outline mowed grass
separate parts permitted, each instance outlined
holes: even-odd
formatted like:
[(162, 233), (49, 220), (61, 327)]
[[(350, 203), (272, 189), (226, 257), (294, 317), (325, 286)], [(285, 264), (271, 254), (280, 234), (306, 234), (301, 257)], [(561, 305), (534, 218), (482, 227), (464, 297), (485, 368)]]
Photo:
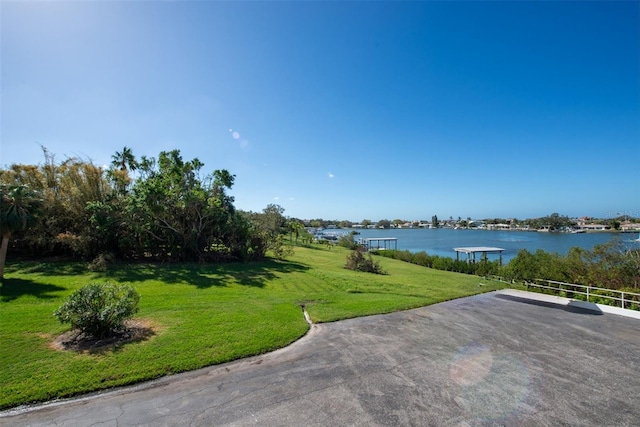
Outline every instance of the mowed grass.
[[(472, 276), (434, 270), (386, 258), (376, 258), (389, 274), (381, 275), (350, 271), (343, 268), (348, 251), (342, 248), (295, 248), (295, 255), (284, 261), (269, 260), (261, 263), (217, 265), (180, 264), (176, 265), (120, 265), (105, 273), (89, 273), (84, 264), (44, 263), (9, 263), (0, 292), (0, 408), (53, 399), (129, 384), (266, 352), (288, 345), (305, 334), (308, 329), (300, 306), (305, 306), (313, 322), (327, 322), (347, 318), (403, 310), (501, 288), (502, 284)], [(53, 313), (73, 291), (92, 282), (106, 281), (132, 285), (141, 295), (140, 310), (135, 318), (153, 325), (154, 333), (146, 339), (95, 352), (60, 351), (51, 347), (51, 342), (70, 327), (59, 323)]]

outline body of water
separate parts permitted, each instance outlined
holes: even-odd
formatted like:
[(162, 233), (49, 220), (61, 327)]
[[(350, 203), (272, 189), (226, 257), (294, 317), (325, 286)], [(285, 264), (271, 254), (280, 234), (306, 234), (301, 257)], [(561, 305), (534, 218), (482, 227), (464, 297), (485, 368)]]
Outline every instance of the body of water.
[[(390, 237), (397, 238), (397, 249), (415, 252), (424, 251), (430, 255), (445, 256), (455, 258), (456, 254), (453, 248), (457, 247), (486, 246), (503, 248), (502, 258), (505, 263), (514, 258), (519, 250), (525, 249), (532, 253), (539, 249), (564, 255), (573, 247), (579, 247), (590, 250), (596, 245), (603, 244), (615, 238), (620, 240), (630, 247), (639, 247), (638, 243), (629, 241), (638, 238), (638, 233), (582, 233), (578, 234), (564, 233), (549, 233), (539, 232), (450, 229), (446, 228), (438, 229), (356, 229), (360, 234), (354, 238), (377, 238)], [(498, 259), (499, 255), (487, 254), (490, 260)], [(466, 259), (466, 254), (460, 254), (461, 259)]]

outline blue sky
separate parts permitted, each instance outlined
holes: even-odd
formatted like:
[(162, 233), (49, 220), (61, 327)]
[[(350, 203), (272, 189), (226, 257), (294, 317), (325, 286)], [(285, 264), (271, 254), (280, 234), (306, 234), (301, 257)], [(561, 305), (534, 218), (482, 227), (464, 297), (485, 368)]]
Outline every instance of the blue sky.
[(607, 217), (623, 213), (640, 217), (640, 1), (487, 2), (295, 1), (234, 2), (188, 1), (1, 2), (1, 80), (0, 165), (42, 163), (41, 144), (60, 159), (77, 155), (101, 165), (108, 164), (113, 154), (127, 145), (136, 156), (157, 156), (161, 150), (180, 149), (185, 159), (200, 158), (206, 173), (225, 168), (237, 176), (232, 193), (239, 209), (258, 211), (275, 202), (291, 217), (359, 220), (402, 219), (514, 217), (522, 219), (557, 213), (565, 215)]

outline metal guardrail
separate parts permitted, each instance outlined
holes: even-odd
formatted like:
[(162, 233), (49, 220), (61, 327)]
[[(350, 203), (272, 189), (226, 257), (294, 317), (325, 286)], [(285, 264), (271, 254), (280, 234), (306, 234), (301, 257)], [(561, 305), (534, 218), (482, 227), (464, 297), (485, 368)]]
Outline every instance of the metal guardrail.
[[(589, 302), (602, 303), (602, 300), (614, 302), (612, 303), (603, 302), (607, 305), (616, 306), (625, 309), (640, 310), (640, 293), (630, 292), (598, 287), (587, 285), (582, 285), (557, 281), (542, 279), (535, 279), (532, 281), (523, 281), (528, 290), (531, 287), (565, 294), (566, 297)], [(504, 283), (511, 283), (504, 280), (500, 277), (495, 277), (495, 279)], [(579, 295), (585, 298), (577, 297)]]

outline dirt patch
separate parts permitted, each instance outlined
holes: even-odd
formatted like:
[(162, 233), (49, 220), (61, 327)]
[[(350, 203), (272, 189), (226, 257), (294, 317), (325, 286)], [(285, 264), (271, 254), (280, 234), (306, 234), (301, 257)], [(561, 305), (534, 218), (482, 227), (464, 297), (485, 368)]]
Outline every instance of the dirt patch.
[(69, 331), (57, 337), (51, 342), (49, 346), (54, 349), (60, 351), (74, 351), (82, 353), (99, 353), (118, 349), (122, 345), (126, 343), (144, 341), (156, 335), (160, 328), (151, 321), (144, 319), (135, 319), (126, 321), (123, 330), (111, 337), (103, 339), (98, 339), (84, 334), (76, 330)]

